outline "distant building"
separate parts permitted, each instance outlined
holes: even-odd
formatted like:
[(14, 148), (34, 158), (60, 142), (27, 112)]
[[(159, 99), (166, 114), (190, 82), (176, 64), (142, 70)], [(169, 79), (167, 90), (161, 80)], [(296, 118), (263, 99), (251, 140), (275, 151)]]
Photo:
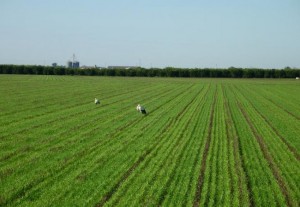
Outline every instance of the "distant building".
[(73, 64), (72, 61), (68, 61), (67, 64), (67, 68), (73, 68)]
[(80, 65), (79, 61), (71, 62), (73, 61), (68, 61), (67, 64), (67, 68), (79, 68), (80, 66)]
[(75, 54), (73, 54), (72, 61), (69, 60), (67, 63), (67, 68), (79, 68), (80, 66), (79, 60), (78, 62), (76, 59)]
[(57, 67), (57, 63), (52, 63), (53, 68), (54, 67)]
[(80, 67), (80, 63), (78, 61), (74, 61), (76, 62), (73, 62), (73, 68), (79, 68)]

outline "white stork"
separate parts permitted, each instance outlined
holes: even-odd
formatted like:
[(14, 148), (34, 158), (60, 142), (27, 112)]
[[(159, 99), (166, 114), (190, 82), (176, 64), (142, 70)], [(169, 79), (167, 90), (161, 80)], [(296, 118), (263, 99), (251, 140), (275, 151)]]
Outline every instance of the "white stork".
[(95, 104), (97, 104), (95, 105), (100, 104), (100, 102), (96, 97), (95, 100)]
[(146, 114), (146, 111), (144, 107), (139, 104), (138, 104), (136, 108), (136, 110), (142, 113), (142, 114)]

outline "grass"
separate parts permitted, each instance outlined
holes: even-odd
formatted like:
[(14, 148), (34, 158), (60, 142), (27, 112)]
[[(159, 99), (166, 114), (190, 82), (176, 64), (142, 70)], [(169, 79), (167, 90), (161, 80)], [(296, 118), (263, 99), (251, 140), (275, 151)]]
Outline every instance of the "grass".
[[(233, 79), (132, 78), (110, 77), (0, 75), (0, 206), (188, 206), (300, 206), (300, 185), (300, 146), (299, 137), (300, 113), (299, 100), (300, 82), (295, 80)], [(134, 109), (139, 103), (145, 106), (148, 113), (145, 117)], [(94, 97), (101, 99), (101, 105), (94, 105)]]

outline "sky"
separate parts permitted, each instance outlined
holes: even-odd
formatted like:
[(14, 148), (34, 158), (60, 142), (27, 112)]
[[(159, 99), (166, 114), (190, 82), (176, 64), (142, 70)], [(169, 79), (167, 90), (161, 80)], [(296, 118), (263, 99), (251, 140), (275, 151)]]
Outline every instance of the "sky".
[(269, 68), (300, 67), (300, 0), (125, 0), (24, 0), (0, 0), (0, 64), (15, 64), (50, 65), (55, 62), (62, 66), (75, 55), (80, 65), (95, 66), (139, 66), (147, 68), (153, 67), (214, 68), (240, 67), (249, 68)]

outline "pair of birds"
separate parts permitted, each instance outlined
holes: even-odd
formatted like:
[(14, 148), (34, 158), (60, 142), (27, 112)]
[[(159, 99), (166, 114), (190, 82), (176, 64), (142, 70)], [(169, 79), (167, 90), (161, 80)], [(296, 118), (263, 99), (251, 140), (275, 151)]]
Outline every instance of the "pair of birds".
[[(144, 107), (139, 104), (138, 104), (136, 108), (137, 110), (138, 111), (142, 113), (142, 114), (146, 114), (146, 111)], [(97, 104), (95, 105), (100, 104), (100, 99), (99, 101), (96, 97), (95, 99), (95, 104)]]

